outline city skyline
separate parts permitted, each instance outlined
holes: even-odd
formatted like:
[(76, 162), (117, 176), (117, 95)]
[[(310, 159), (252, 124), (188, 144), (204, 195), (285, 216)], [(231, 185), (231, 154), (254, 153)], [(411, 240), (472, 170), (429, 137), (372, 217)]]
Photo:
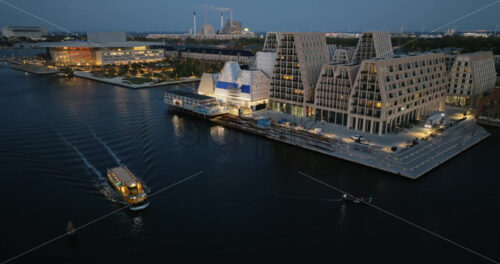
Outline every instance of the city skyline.
[[(395, 0), (371, 1), (366, 0), (352, 1), (329, 1), (317, 0), (305, 2), (301, 1), (290, 1), (285, 5), (278, 2), (269, 3), (259, 0), (251, 2), (211, 1), (188, 0), (181, 3), (149, 0), (139, 2), (124, 0), (117, 6), (115, 2), (91, 0), (87, 1), (77, 0), (71, 2), (56, 0), (49, 6), (41, 2), (30, 0), (11, 1), (0, 0), (0, 25), (43, 26), (51, 30), (60, 31), (60, 29), (26, 13), (31, 13), (59, 27), (72, 31), (171, 31), (188, 32), (193, 26), (192, 12), (196, 11), (198, 29), (206, 22), (218, 30), (220, 26), (220, 12), (224, 11), (224, 20), (230, 18), (229, 9), (234, 10), (233, 20), (240, 21), (252, 31), (300, 31), (304, 32), (317, 31), (362, 31), (381, 30), (395, 32), (403, 31), (426, 32), (432, 31), (458, 19), (459, 20), (438, 31), (448, 28), (455, 28), (459, 31), (464, 30), (497, 30), (500, 23), (495, 15), (500, 9), (499, 1), (485, 0), (471, 1), (457, 0), (434, 1), (428, 0), (418, 1), (399, 1)], [(21, 11), (11, 6), (15, 6), (27, 12)], [(482, 8), (480, 12), (472, 13)]]

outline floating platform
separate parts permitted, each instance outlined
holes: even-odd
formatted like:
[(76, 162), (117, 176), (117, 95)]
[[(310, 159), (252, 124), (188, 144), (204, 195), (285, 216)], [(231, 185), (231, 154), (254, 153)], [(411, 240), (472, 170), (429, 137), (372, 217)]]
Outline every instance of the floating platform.
[(227, 109), (217, 104), (216, 99), (212, 97), (199, 94), (182, 90), (173, 90), (165, 92), (164, 97), (164, 103), (169, 106), (169, 111), (185, 112), (193, 115), (200, 116), (207, 118), (216, 117), (214, 116), (222, 115), (227, 113)]
[(353, 142), (348, 143), (338, 139), (331, 138), (304, 130), (274, 124), (269, 127), (262, 127), (257, 125), (257, 120), (247, 119), (229, 115), (224, 115), (210, 119), (213, 122), (228, 127), (248, 132), (274, 140), (349, 161), (369, 167), (377, 169), (415, 180), (452, 158), (483, 140), (490, 135), (484, 128), (476, 124), (474, 120), (466, 120), (427, 141), (421, 141), (416, 146), (396, 152), (388, 152), (378, 147)]

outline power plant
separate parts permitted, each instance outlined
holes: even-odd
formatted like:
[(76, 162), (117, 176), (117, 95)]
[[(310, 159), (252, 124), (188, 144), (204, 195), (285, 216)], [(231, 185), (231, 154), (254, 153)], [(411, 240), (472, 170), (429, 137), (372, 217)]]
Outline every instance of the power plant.
[[(232, 9), (203, 5), (205, 18), (200, 31), (198, 31), (196, 11), (193, 11), (193, 24), (188, 34), (149, 34), (146, 38), (155, 39), (185, 39), (189, 38), (202, 39), (220, 39), (222, 40), (227, 39), (250, 38), (256, 37), (255, 33), (250, 31), (246, 26), (245, 29), (240, 21), (233, 20), (234, 12)], [(220, 14), (220, 25), (219, 30), (215, 31), (214, 27), (207, 22), (207, 16), (208, 10), (213, 10)], [(227, 19), (224, 24), (224, 12), (230, 12), (230, 19)]]

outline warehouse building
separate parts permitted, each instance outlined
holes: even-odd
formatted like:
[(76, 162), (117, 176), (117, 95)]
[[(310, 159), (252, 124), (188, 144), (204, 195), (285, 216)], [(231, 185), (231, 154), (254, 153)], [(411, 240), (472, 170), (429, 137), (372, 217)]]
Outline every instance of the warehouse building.
[(223, 49), (207, 47), (189, 47), (180, 51), (180, 57), (184, 58), (201, 60), (212, 61), (231, 62), (235, 62), (246, 65), (250, 64), (253, 59), (255, 54), (250, 51), (246, 50), (236, 49)]

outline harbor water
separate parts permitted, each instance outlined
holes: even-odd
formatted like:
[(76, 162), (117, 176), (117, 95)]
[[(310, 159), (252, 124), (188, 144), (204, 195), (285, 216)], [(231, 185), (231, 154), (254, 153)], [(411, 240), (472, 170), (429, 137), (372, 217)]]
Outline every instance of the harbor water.
[[(355, 195), (373, 197), (373, 204), (493, 259), (500, 260), (500, 212), (500, 183), (498, 159), (500, 155), (500, 130), (489, 128), (490, 137), (415, 181), (410, 180), (310, 151), (222, 127), (202, 119), (169, 112), (163, 101), (163, 92), (170, 89), (185, 89), (184, 85), (134, 90), (78, 78), (58, 78), (42, 77), (11, 69), (6, 62), (0, 62), (0, 182), (3, 200), (0, 221), (0, 263), (66, 232), (67, 223), (71, 221), (77, 230), (72, 238), (65, 237), (16, 259), (10, 263), (134, 263), (238, 262), (370, 263), (488, 263), (486, 260), (370, 207), (342, 202), (340, 193), (297, 173), (301, 171)], [(124, 164), (141, 178), (152, 194), (201, 171), (197, 176), (150, 197), (150, 207), (138, 212), (123, 210), (79, 230), (85, 224), (122, 207), (122, 203), (104, 181), (106, 169)]]

